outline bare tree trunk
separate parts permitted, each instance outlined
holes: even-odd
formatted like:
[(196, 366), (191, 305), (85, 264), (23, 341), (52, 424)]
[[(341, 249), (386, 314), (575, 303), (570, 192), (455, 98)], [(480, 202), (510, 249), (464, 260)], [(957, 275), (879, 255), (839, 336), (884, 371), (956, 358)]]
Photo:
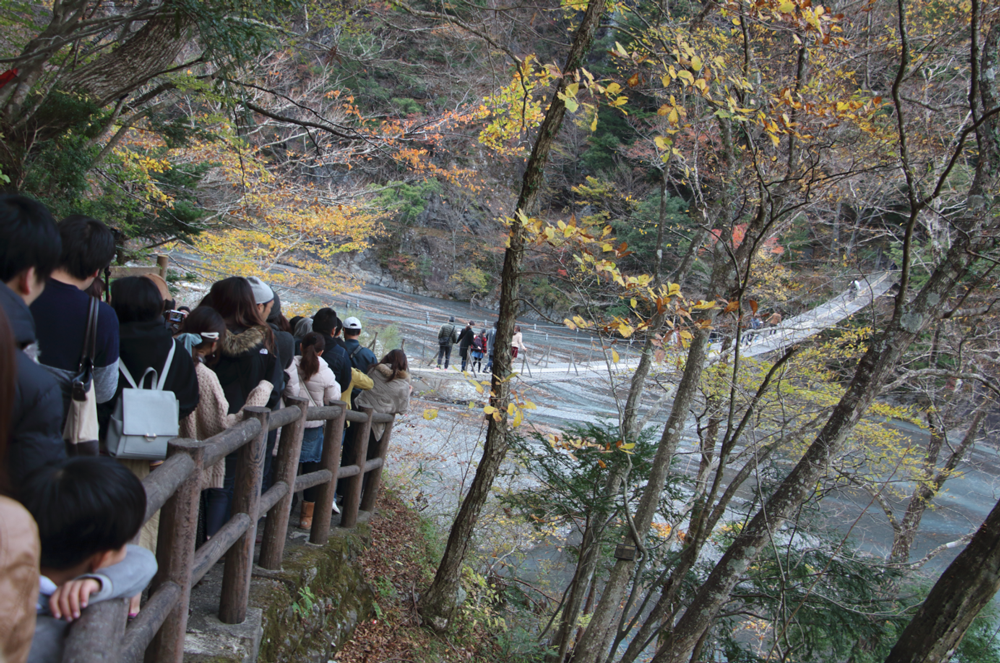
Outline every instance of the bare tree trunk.
[(950, 654), (955, 648), (978, 613), (993, 597), (1000, 586), (1000, 503), (998, 503), (966, 547), (942, 574), (886, 659), (886, 663), (934, 663), (951, 660)]
[[(525, 242), (525, 226), (516, 216), (511, 230), (502, 273), (500, 307), (491, 389), (494, 396), (490, 402), (499, 412), (500, 420), (490, 419), (485, 445), (473, 482), (452, 526), (445, 551), (431, 587), (422, 598), (418, 607), (423, 620), (437, 630), (447, 630), (456, 605), (461, 569), (475, 525), (508, 449), (506, 411), (510, 400), (511, 340), (518, 309), (518, 289)], [(516, 209), (518, 213), (530, 214), (536, 205), (549, 153), (565, 114), (565, 104), (558, 95), (570, 81), (574, 71), (582, 65), (606, 5), (605, 0), (590, 0), (574, 38), (563, 70), (564, 74), (552, 96), (527, 165)]]

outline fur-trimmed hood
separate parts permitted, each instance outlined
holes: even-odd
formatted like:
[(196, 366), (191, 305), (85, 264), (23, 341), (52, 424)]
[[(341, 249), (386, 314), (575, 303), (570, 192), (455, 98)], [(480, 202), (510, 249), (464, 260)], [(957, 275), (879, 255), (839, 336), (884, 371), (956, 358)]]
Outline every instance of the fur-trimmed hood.
[[(371, 369), (378, 371), (387, 382), (393, 378), (393, 370), (386, 364), (379, 363), (374, 365)], [(401, 379), (410, 382), (410, 375), (407, 371), (403, 371), (397, 379)]]
[(238, 333), (230, 331), (227, 333), (221, 344), (221, 351), (223, 355), (231, 357), (236, 357), (263, 345), (268, 334), (269, 328), (258, 325)]

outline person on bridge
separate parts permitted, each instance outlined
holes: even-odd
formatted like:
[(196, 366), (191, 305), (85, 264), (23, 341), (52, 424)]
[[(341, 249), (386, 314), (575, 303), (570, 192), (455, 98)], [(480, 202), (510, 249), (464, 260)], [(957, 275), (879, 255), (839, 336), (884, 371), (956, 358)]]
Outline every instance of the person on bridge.
[(473, 328), (474, 321), (469, 321), (468, 325), (463, 329), (458, 338), (460, 356), (462, 360), (462, 365), (461, 369), (464, 373), (466, 369), (469, 361), (469, 350), (472, 345), (475, 335)]
[(512, 337), (512, 358), (517, 358), (520, 352), (522, 354), (526, 351), (526, 347), (523, 342), (522, 337), (522, 331), (520, 326), (516, 325), (514, 329), (514, 333)]
[(453, 345), (458, 341), (458, 333), (454, 324), (455, 320), (454, 316), (450, 316), (449, 321), (440, 328), (438, 335), (439, 351), (437, 357), (437, 369), (441, 368), (443, 357), (444, 363), (444, 370), (448, 368)]
[(486, 331), (484, 328), (481, 333), (474, 337), (471, 349), (472, 359), (472, 369), (474, 373), (482, 370), (482, 360), (487, 348), (487, 338)]
[(498, 325), (498, 320), (487, 333), (486, 346), (487, 357), (488, 357), (487, 361), (486, 372), (491, 372), (493, 364), (495, 352), (495, 341)]

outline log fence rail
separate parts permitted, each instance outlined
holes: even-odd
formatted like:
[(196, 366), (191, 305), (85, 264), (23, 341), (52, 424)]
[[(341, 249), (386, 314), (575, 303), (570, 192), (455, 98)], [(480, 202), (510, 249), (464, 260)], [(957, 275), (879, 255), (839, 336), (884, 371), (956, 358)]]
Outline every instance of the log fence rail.
[[(373, 511), (395, 416), (374, 413), (369, 407), (350, 411), (342, 401), (322, 407), (306, 407), (307, 400), (292, 398), (281, 409), (245, 408), (243, 422), (205, 441), (176, 438), (169, 443), (168, 458), (142, 481), (147, 494), (146, 520), (161, 512), (156, 555), (159, 568), (140, 614), (127, 624), (127, 600), (114, 600), (90, 605), (70, 628), (64, 647), (63, 663), (182, 663), (191, 589), (219, 560), (225, 557), (219, 615), (221, 622), (236, 624), (246, 619), (258, 521), (266, 517), (258, 564), (267, 570), (281, 568), (294, 493), (313, 486), (320, 486), (309, 542), (321, 545), (329, 540), (333, 505), (338, 484), (342, 481), (343, 502), (340, 527), (355, 527), (360, 510)], [(205, 543), (196, 547), (202, 470), (232, 453), (238, 454), (231, 519)], [(297, 476), (305, 421), (324, 421), (324, 444), (320, 470)], [(262, 492), (264, 457), (268, 432), (281, 428), (281, 434), (271, 487)], [(358, 426), (352, 457), (341, 460), (345, 422)], [(367, 459), (371, 423), (387, 423), (375, 457)]]

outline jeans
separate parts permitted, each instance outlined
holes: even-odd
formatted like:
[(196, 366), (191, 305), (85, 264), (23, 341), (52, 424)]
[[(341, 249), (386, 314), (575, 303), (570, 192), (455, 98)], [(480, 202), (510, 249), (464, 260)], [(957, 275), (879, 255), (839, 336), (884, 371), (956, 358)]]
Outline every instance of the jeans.
[(463, 372), (466, 370), (469, 359), (469, 346), (460, 346), (460, 356), (462, 361), (461, 368)]
[(452, 348), (452, 344), (441, 344), (439, 347), (439, 351), (437, 357), (437, 366), (441, 368), (442, 357), (444, 361), (444, 368), (448, 368), (450, 360)]

